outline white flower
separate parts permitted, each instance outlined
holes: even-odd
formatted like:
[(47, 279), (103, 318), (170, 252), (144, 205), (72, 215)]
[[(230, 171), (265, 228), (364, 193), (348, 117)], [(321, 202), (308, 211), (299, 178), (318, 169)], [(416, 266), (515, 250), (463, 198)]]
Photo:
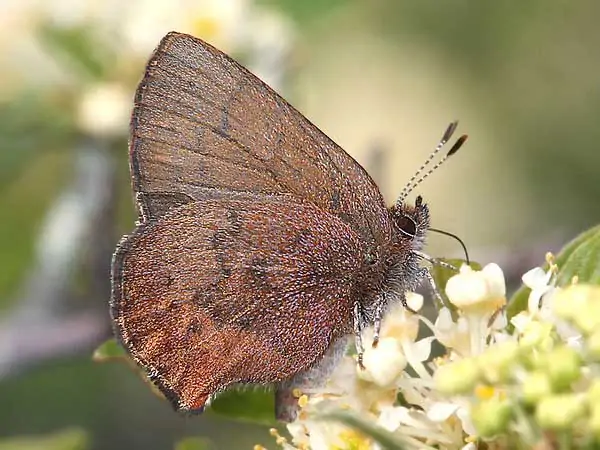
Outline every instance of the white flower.
[[(579, 397), (571, 396), (578, 401), (575, 413), (587, 408), (580, 399), (585, 395), (596, 400), (597, 394), (583, 393), (590, 388), (590, 376), (594, 374), (592, 367), (580, 365), (600, 352), (600, 346), (595, 340), (600, 320), (599, 288), (587, 286), (556, 288), (553, 275), (536, 269), (525, 274), (524, 279), (534, 292), (530, 307), (512, 320), (516, 331), (508, 330), (506, 316), (497, 309), (504, 304), (505, 287), (501, 269), (488, 265), (482, 272), (463, 269), (449, 285), (449, 297), (460, 307), (455, 311), (443, 307), (433, 325), (428, 319), (405, 310), (392, 308), (382, 325), (379, 348), (366, 348), (364, 356), (366, 371), (350, 370), (352, 359), (346, 358), (326, 389), (335, 394), (323, 392), (306, 402), (298, 422), (288, 427), (293, 437), (293, 444), (280, 443), (285, 450), (334, 449), (348, 448), (382, 450), (378, 444), (341, 426), (324, 425), (311, 418), (312, 412), (333, 409), (350, 410), (362, 418), (394, 434), (405, 449), (414, 450), (452, 449), (475, 450), (482, 439), (494, 446), (496, 436), (500, 436), (499, 443), (511, 445), (522, 442), (528, 448), (536, 444), (536, 436), (521, 432), (528, 427), (537, 427), (538, 418), (523, 410), (524, 418), (512, 413), (516, 402), (524, 395), (523, 385), (533, 373), (543, 374), (548, 383), (563, 383), (561, 389), (568, 385)], [(430, 360), (431, 341), (434, 336), (418, 340), (415, 320), (421, 320), (447, 349), (443, 356)], [(529, 394), (528, 401), (546, 401), (545, 393), (536, 386), (538, 398)], [(412, 308), (419, 309), (421, 298), (409, 296)], [(569, 349), (577, 337), (579, 344), (578, 350)], [(555, 411), (560, 419), (560, 405), (557, 401)]]
[(129, 2), (128, 12), (122, 24), (123, 28), (124, 43), (133, 54), (146, 58), (155, 47), (161, 37), (170, 31), (177, 31), (192, 34), (209, 42), (225, 52), (230, 52), (244, 42), (248, 32), (249, 18), (248, 14), (250, 5), (248, 0), (176, 0), (169, 2), (159, 2), (152, 0), (134, 0)]
[(427, 417), (434, 422), (441, 423), (448, 420), (453, 415), (457, 417), (461, 424), (461, 429), (468, 433), (468, 434), (475, 435), (476, 431), (471, 421), (468, 402), (460, 399), (455, 403), (442, 401), (433, 403), (427, 412)]
[[(377, 444), (351, 435), (342, 427), (333, 427), (312, 419), (313, 411), (322, 412), (331, 408), (349, 410), (397, 435), (405, 449), (451, 448), (473, 450), (469, 436), (476, 437), (476, 431), (470, 418), (471, 397), (475, 395), (475, 388), (482, 372), (470, 358), (499, 342), (511, 341), (505, 329), (507, 317), (498, 309), (505, 304), (505, 287), (503, 273), (497, 265), (489, 265), (480, 272), (465, 268), (448, 282), (448, 296), (459, 308), (455, 320), (447, 307), (441, 309), (435, 323), (398, 305), (389, 309), (382, 324), (378, 346), (374, 348), (368, 344), (372, 342), (373, 330), (368, 328), (363, 334), (363, 342), (367, 343), (363, 356), (364, 370), (357, 367), (355, 360), (351, 358), (344, 359), (322, 392), (313, 395), (303, 407), (298, 421), (288, 428), (294, 439), (290, 445), (312, 449), (351, 448), (380, 449)], [(475, 374), (471, 374), (470, 385), (453, 393), (446, 392), (435, 377), (441, 364), (458, 364), (474, 366)], [(435, 338), (447, 348), (443, 359), (430, 361), (432, 342)], [(419, 311), (423, 304), (422, 296), (407, 294), (407, 301), (413, 310)], [(419, 339), (419, 321), (430, 328), (432, 335)], [(400, 405), (396, 399), (399, 393), (403, 399)], [(362, 447), (348, 445), (359, 442)]]
[(501, 309), (506, 303), (506, 290), (503, 272), (497, 264), (489, 264), (480, 271), (476, 271), (465, 265), (461, 268), (460, 273), (450, 278), (447, 283), (445, 291), (452, 303), (459, 308), (461, 314), (455, 323), (450, 312), (446, 307), (441, 309), (433, 330), (436, 337), (441, 343), (455, 351), (459, 355), (463, 357), (480, 354), (488, 343), (489, 336), (500, 339), (502, 334), (497, 333), (498, 327), (505, 323), (504, 313)]
[[(528, 299), (527, 311), (522, 311), (511, 319), (512, 323), (522, 336), (529, 337), (532, 332), (536, 333), (539, 326), (538, 321), (554, 326), (557, 332), (568, 345), (574, 348), (579, 348), (582, 340), (581, 333), (570, 324), (558, 318), (556, 312), (555, 299), (560, 297), (564, 289), (556, 286), (558, 268), (554, 263), (554, 256), (550, 252), (545, 256), (549, 267), (546, 271), (539, 267), (533, 268), (522, 276), (523, 283), (531, 289)], [(582, 310), (572, 302), (565, 308), (569, 311)]]
[(522, 280), (525, 285), (531, 289), (531, 291), (528, 297), (528, 312), (533, 316), (543, 311), (547, 313), (549, 309), (546, 304), (546, 309), (542, 299), (545, 295), (552, 292), (555, 288), (555, 266), (552, 266), (546, 271), (539, 267), (534, 268), (525, 273), (522, 277)]
[[(419, 329), (419, 317), (408, 310), (400, 304), (395, 304), (390, 307), (383, 320), (380, 333), (381, 337), (392, 337), (399, 340), (415, 341), (417, 337)], [(419, 311), (423, 304), (423, 297), (415, 293), (406, 293), (406, 300), (409, 307), (414, 311)], [(372, 340), (372, 327), (364, 332), (365, 343)]]
[(127, 134), (129, 125), (129, 118), (131, 113), (132, 97), (132, 93), (118, 83), (104, 83), (94, 85), (88, 88), (81, 97), (78, 110), (77, 121), (80, 129), (90, 135), (100, 137), (112, 137), (123, 136)]
[(470, 339), (470, 333), (469, 324), (466, 318), (462, 316), (458, 317), (455, 323), (453, 319), (450, 310), (444, 306), (439, 312), (433, 329), (436, 339), (446, 347), (455, 351), (459, 354), (465, 356), (471, 354)]
[(277, 437), (277, 442), (285, 449), (294, 449), (329, 450), (333, 448), (370, 448), (371, 444), (369, 439), (357, 432), (338, 422), (310, 418), (313, 414), (331, 410), (346, 409), (340, 399), (326, 399), (322, 396), (314, 396), (304, 403), (298, 420), (286, 426), (291, 438), (291, 445), (274, 430), (270, 433)]
[(248, 36), (247, 43), (250, 58), (248, 68), (275, 90), (282, 88), (283, 79), (290, 64), (289, 60), (291, 56), (293, 40), (293, 28), (291, 23), (284, 17), (272, 9), (256, 8), (250, 16), (249, 28), (253, 30)]
[(90, 0), (54, 0), (50, 2), (43, 0), (32, 0), (32, 6), (36, 11), (40, 18), (53, 26), (61, 28), (69, 28), (84, 27), (94, 23), (102, 24), (105, 23), (114, 23), (119, 17), (119, 13), (123, 7), (123, 2), (119, 0), (105, 0), (101, 2)]
[(448, 280), (445, 290), (451, 302), (456, 306), (467, 313), (485, 313), (489, 311), (490, 315), (506, 303), (506, 290), (503, 272), (497, 264), (488, 264), (480, 271), (476, 271), (465, 265), (462, 266), (459, 273)]
[[(414, 314), (405, 308), (400, 304), (392, 306), (388, 312), (382, 324), (381, 331), (382, 339), (387, 337), (393, 339), (396, 343), (396, 347), (401, 354), (404, 361), (404, 365), (408, 364), (418, 373), (420, 377), (429, 378), (429, 374), (422, 363), (429, 358), (431, 351), (432, 336), (417, 341), (419, 329), (419, 322), (423, 318)], [(409, 307), (414, 311), (419, 311), (423, 305), (423, 297), (419, 294), (409, 292), (406, 295), (406, 300)], [(372, 329), (368, 329), (364, 335), (364, 341), (367, 342), (372, 339)], [(395, 361), (398, 368), (401, 361), (400, 362), (399, 356)], [(389, 343), (388, 350), (393, 348)]]
[(406, 366), (406, 359), (403, 354), (401, 346), (396, 339), (390, 338), (384, 338), (379, 341), (377, 347), (368, 346), (365, 350), (363, 356), (363, 361), (364, 369), (358, 368), (358, 376), (364, 380), (373, 382), (382, 387), (391, 386), (394, 381), (400, 376)]

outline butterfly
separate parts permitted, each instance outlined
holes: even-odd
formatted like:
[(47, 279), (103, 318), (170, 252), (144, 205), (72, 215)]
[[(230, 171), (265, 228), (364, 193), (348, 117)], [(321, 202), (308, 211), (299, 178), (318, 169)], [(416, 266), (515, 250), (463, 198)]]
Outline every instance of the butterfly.
[[(274, 91), (234, 60), (200, 39), (173, 31), (164, 37), (150, 59), (136, 93), (130, 131), (129, 156), (132, 185), (139, 215), (135, 230), (121, 240), (113, 257), (111, 311), (115, 334), (131, 356), (179, 411), (201, 412), (214, 396), (231, 385), (251, 383), (277, 385), (276, 415), (283, 420), (294, 419), (293, 389), (318, 385), (326, 379), (347, 347), (349, 337), (354, 337), (360, 365), (363, 350), (361, 332), (366, 326), (375, 325), (374, 346), (388, 305), (398, 302), (406, 304), (405, 295), (430, 273), (419, 264), (425, 257), (421, 252), (431, 219), (428, 207), (419, 196), (412, 205), (404, 199), (419, 181), (415, 174), (395, 204), (388, 208), (375, 182), (356, 161)], [(438, 146), (437, 151), (449, 140), (457, 125), (452, 122)], [(467, 137), (462, 135), (447, 155), (455, 153)]]

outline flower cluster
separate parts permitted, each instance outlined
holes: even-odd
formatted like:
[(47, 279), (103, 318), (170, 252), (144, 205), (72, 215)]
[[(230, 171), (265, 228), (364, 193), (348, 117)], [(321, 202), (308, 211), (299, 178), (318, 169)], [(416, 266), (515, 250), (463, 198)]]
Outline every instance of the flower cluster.
[(292, 26), (284, 17), (270, 8), (258, 6), (250, 0), (176, 0), (169, 2), (150, 0), (111, 1), (101, 2), (85, 0), (28, 1), (8, 0), (10, 13), (0, 16), (0, 61), (3, 65), (0, 99), (8, 99), (20, 92), (35, 89), (58, 96), (61, 107), (70, 109), (72, 123), (79, 131), (102, 139), (127, 136), (133, 90), (142, 73), (144, 65), (161, 38), (170, 31), (185, 32), (201, 38), (227, 53), (244, 57), (244, 63), (256, 74), (277, 89), (281, 83), (292, 41)]
[[(287, 427), (292, 439), (285, 438), (273, 429), (279, 445), (286, 450), (381, 449), (374, 439), (339, 422), (322, 420), (323, 414), (332, 411), (348, 411), (393, 434), (404, 449), (477, 449), (483, 442), (496, 448), (556, 448), (562, 433), (568, 433), (570, 441), (588, 445), (600, 437), (600, 384), (594, 364), (600, 360), (600, 288), (575, 284), (561, 288), (556, 286), (557, 269), (549, 255), (549, 270), (533, 269), (523, 276), (524, 283), (531, 289), (527, 309), (508, 320), (505, 309), (506, 293), (503, 271), (493, 263), (478, 271), (464, 265), (447, 283), (445, 291), (451, 304), (438, 310), (435, 322), (400, 307), (389, 312), (383, 325), (379, 345), (375, 348), (368, 346), (364, 355), (364, 369), (358, 368), (353, 357), (347, 357), (321, 393), (299, 397), (300, 413), (298, 419)], [(409, 294), (409, 306), (415, 311), (422, 311), (423, 298), (416, 294)], [(368, 342), (372, 333), (370, 329), (363, 338)]]

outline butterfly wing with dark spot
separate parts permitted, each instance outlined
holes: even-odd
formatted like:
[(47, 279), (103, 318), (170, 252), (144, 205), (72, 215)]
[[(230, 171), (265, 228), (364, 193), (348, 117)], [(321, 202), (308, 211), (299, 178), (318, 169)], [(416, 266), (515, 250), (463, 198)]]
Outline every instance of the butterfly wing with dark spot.
[(363, 244), (358, 235), (344, 222), (309, 203), (301, 204), (278, 198), (261, 200), (209, 200), (190, 203), (170, 210), (160, 218), (140, 224), (133, 234), (122, 241), (113, 260), (113, 291), (111, 307), (116, 333), (135, 360), (147, 370), (150, 376), (179, 410), (200, 410), (211, 395), (235, 382), (270, 383), (285, 380), (310, 367), (321, 358), (334, 338), (352, 332), (352, 308), (356, 298), (356, 281), (362, 265)]
[(158, 201), (148, 200), (143, 203), (160, 206), (147, 210), (142, 220), (158, 217), (165, 212), (166, 200), (171, 194), (176, 206), (182, 197), (197, 201), (216, 196), (215, 192), (250, 192), (262, 195), (288, 193), (300, 199), (304, 199), (335, 215), (351, 226), (365, 241), (382, 243), (390, 237), (391, 227), (383, 199), (375, 183), (358, 163), (263, 82), (226, 55), (200, 40), (189, 35), (170, 33), (162, 41), (149, 61), (145, 75), (137, 91), (131, 126), (130, 158), (134, 190), (142, 196), (158, 197)]

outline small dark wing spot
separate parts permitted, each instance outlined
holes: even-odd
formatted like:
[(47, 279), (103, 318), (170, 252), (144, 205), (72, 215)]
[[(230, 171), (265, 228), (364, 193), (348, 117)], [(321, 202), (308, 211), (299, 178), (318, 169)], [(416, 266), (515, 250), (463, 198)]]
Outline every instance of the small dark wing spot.
[(240, 218), (239, 213), (234, 209), (231, 208), (227, 210), (227, 219), (230, 227), (229, 230), (232, 236), (239, 234), (241, 228), (242, 222)]
[(194, 293), (192, 298), (192, 302), (200, 306), (204, 307), (213, 303), (214, 295), (215, 294), (214, 289), (197, 289)]
[(216, 250), (218, 250), (222, 248), (227, 242), (229, 238), (227, 231), (220, 229), (221, 230), (216, 230), (210, 238), (211, 247)]
[(220, 124), (218, 129), (217, 132), (224, 137), (228, 137), (229, 135), (229, 116), (228, 105), (223, 105), (221, 109), (221, 114), (222, 112)]
[(336, 189), (335, 189), (332, 194), (331, 199), (331, 208), (335, 211), (339, 210), (340, 206), (340, 191)]
[(206, 308), (205, 310), (215, 323), (222, 326), (228, 324), (232, 322), (233, 311), (232, 305), (228, 303), (228, 298), (221, 295), (222, 296), (213, 296), (210, 301), (205, 303)]
[(251, 260), (251, 264), (248, 268), (248, 274), (250, 278), (251, 283), (257, 288), (266, 290), (271, 288), (269, 281), (269, 272), (268, 274), (269, 266), (268, 261), (262, 257), (255, 257)]
[(238, 317), (234, 320), (234, 324), (239, 328), (243, 329), (244, 330), (248, 330), (252, 328), (252, 320), (249, 316), (245, 315)]
[(189, 335), (202, 333), (202, 327), (199, 321), (195, 320), (188, 325), (187, 330), (187, 334)]
[(297, 248), (295, 247), (301, 246), (308, 245), (310, 242), (312, 235), (313, 237), (313, 232), (309, 229), (304, 228), (304, 229), (299, 230), (292, 242), (292, 247)]

